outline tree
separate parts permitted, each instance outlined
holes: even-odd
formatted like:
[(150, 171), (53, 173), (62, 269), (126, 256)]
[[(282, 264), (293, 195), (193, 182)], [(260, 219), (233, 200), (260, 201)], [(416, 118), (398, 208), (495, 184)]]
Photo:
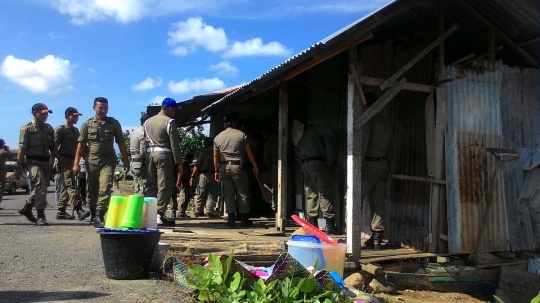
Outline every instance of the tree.
[(191, 153), (197, 156), (200, 151), (203, 147), (203, 140), (205, 136), (203, 132), (204, 130), (202, 126), (198, 126), (194, 127), (188, 127), (184, 128), (178, 127), (179, 136), (179, 140), (181, 152), (183, 157), (187, 154)]

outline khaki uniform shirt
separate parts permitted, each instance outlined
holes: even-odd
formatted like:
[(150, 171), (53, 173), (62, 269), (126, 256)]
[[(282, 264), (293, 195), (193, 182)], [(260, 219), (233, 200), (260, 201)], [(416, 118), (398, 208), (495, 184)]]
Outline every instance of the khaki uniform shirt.
[(117, 156), (114, 147), (114, 142), (121, 142), (123, 139), (122, 129), (120, 123), (115, 119), (111, 117), (106, 117), (105, 121), (99, 121), (96, 117), (92, 117), (84, 122), (81, 127), (80, 134), (78, 141), (87, 144), (89, 152), (88, 153), (88, 162), (95, 165), (112, 163), (117, 161)]
[(6, 172), (6, 161), (11, 160), (15, 159), (14, 158), (13, 154), (11, 154), (11, 152), (0, 149), (0, 172)]
[(272, 165), (278, 161), (278, 137), (273, 135), (268, 138), (268, 139), (264, 144), (264, 161)]
[(209, 147), (211, 148), (205, 148), (199, 153), (196, 164), (199, 168), (200, 172), (201, 171), (209, 172), (214, 171), (213, 154), (213, 148)]
[(393, 130), (392, 131), (392, 126), (388, 119), (380, 114), (376, 114), (373, 118), (368, 121), (362, 128), (362, 155), (369, 157), (383, 157), (387, 156), (388, 148), (390, 143)]
[(144, 128), (145, 127), (141, 126), (137, 128), (131, 133), (130, 142), (130, 152), (132, 159), (136, 159), (138, 158), (143, 159), (143, 163), (145, 161), (146, 155), (146, 149), (147, 149), (145, 136), (144, 135)]
[(220, 151), (220, 161), (244, 161), (246, 154), (246, 148), (249, 143), (247, 137), (245, 133), (232, 127), (228, 127), (228, 128), (215, 137), (213, 151)]
[(43, 157), (50, 156), (50, 151), (56, 150), (57, 148), (54, 138), (54, 131), (53, 127), (49, 124), (45, 123), (43, 125), (39, 125), (34, 121), (32, 121), (23, 126), (20, 130), (19, 143), (19, 149), (23, 151), (28, 156), (41, 156)]
[(74, 126), (70, 126), (66, 124), (58, 126), (55, 130), (55, 142), (58, 147), (59, 153), (62, 155), (69, 155), (71, 156), (75, 155), (77, 141), (79, 137), (80, 133), (78, 128)]
[(335, 151), (336, 137), (335, 133), (331, 127), (319, 125), (312, 125), (305, 130), (297, 145), (301, 159), (304, 159), (314, 157), (320, 157), (325, 158), (328, 165), (334, 164), (335, 158)]
[(171, 150), (175, 164), (177, 165), (182, 163), (182, 158), (179, 146), (179, 136), (175, 120), (160, 112), (155, 116), (148, 119), (144, 124), (146, 142), (148, 147), (158, 147), (167, 148)]

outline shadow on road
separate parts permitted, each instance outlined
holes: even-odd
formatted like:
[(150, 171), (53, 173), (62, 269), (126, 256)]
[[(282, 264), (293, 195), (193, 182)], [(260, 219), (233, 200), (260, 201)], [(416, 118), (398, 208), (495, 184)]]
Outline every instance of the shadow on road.
[(0, 291), (0, 302), (50, 302), (72, 300), (76, 300), (97, 298), (102, 297), (109, 296), (109, 294), (96, 292), (84, 291), (53, 291), (49, 292), (43, 291)]

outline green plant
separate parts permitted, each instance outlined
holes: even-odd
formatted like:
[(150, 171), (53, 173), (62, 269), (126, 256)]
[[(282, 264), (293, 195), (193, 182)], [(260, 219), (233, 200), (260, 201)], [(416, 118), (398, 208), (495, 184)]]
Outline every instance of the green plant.
[[(233, 258), (233, 253), (230, 254), (224, 265), (215, 254), (210, 254), (208, 261), (210, 269), (200, 265), (193, 265), (189, 267), (189, 273), (194, 277), (188, 281), (190, 286), (196, 293), (196, 298), (197, 302), (212, 302), (235, 303), (245, 302), (252, 303), (266, 303), (275, 302), (290, 303), (303, 302), (322, 303), (345, 302), (352, 302), (352, 300), (345, 299), (343, 291), (339, 290), (332, 290), (317, 294), (316, 289), (316, 282), (313, 275), (303, 278), (286, 278), (282, 280), (275, 280), (267, 284), (260, 278), (250, 289), (246, 289), (245, 281), (237, 271), (232, 277), (228, 277)], [(317, 268), (318, 260), (314, 267)]]

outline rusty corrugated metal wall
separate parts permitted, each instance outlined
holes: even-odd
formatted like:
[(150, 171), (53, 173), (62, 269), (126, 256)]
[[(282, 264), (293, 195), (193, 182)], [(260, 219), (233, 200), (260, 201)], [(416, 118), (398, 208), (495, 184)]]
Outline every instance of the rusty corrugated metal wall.
[[(539, 97), (539, 71), (535, 69), (510, 68), (504, 65), (502, 72), (501, 106), (503, 131), (503, 147), (517, 150), (524, 147), (532, 149), (540, 149), (540, 131), (539, 118), (540, 114)], [(529, 250), (536, 251), (540, 250), (540, 206), (533, 207), (521, 213), (516, 206), (515, 200), (519, 197), (520, 190), (523, 183), (524, 172), (515, 166), (516, 161), (512, 161), (505, 166), (504, 175), (504, 184), (506, 208), (507, 212), (510, 247), (511, 251), (518, 251)]]
[[(496, 166), (501, 164), (485, 149), (489, 147), (502, 148), (502, 128), (500, 103), (502, 74), (502, 61), (490, 64), (482, 60), (476, 66), (461, 69), (450, 65), (447, 70), (448, 77), (456, 80), (446, 85), (447, 97), (447, 106), (446, 171), (448, 206), (448, 247), (450, 253), (470, 253), (476, 251), (481, 232), (485, 233), (483, 240), (477, 251), (505, 251), (509, 250), (508, 229), (502, 182), (502, 173), (494, 174)], [(487, 204), (491, 202), (486, 222), (483, 219)], [(492, 189), (492, 199), (487, 199)]]

